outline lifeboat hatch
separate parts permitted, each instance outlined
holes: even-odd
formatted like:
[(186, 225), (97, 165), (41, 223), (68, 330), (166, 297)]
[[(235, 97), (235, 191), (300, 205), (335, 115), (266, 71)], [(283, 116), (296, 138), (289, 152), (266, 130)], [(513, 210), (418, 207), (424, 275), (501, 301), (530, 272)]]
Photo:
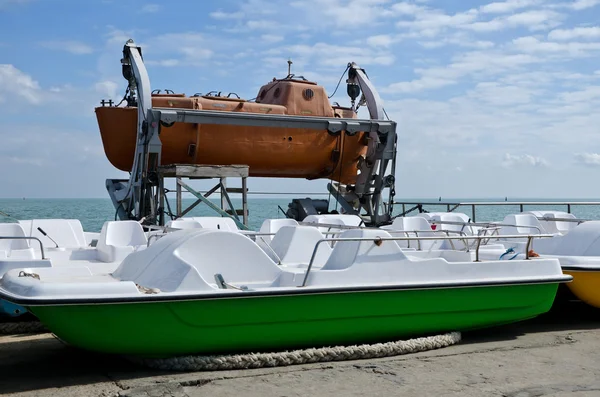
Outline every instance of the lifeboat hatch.
[(188, 156), (190, 157), (194, 157), (196, 150), (196, 144), (189, 144), (188, 149)]

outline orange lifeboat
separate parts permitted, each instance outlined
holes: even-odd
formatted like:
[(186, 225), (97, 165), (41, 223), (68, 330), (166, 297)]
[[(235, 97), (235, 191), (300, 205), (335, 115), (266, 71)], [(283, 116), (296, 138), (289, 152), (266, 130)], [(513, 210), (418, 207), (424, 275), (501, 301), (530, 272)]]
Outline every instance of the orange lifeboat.
[[(162, 145), (161, 164), (211, 164), (220, 165), (245, 164), (249, 166), (250, 176), (312, 179), (327, 178), (346, 184), (355, 183), (357, 175), (357, 164), (360, 157), (365, 155), (367, 150), (365, 134), (360, 132), (351, 137), (344, 133), (334, 136), (325, 130), (202, 124), (176, 123), (170, 127), (162, 127), (160, 135)], [(217, 96), (186, 96), (182, 94), (152, 94), (152, 106), (158, 108), (176, 108), (230, 112), (237, 112), (314, 117), (331, 117), (356, 118), (356, 114), (351, 109), (332, 106), (323, 87), (308, 81), (287, 78), (273, 81), (261, 87), (254, 103), (242, 99)], [(134, 156), (137, 130), (137, 107), (96, 107), (96, 114), (106, 156), (113, 166), (123, 171), (131, 171)]]

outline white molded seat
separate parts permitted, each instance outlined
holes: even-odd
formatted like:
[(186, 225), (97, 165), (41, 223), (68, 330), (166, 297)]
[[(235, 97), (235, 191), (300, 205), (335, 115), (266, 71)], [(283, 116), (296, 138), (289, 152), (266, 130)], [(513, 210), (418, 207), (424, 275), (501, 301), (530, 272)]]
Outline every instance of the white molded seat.
[(100, 233), (97, 245), (98, 255), (98, 259), (104, 262), (113, 262), (121, 260), (131, 253), (138, 249), (147, 245), (147, 238), (140, 223), (132, 220), (130, 221), (113, 221), (105, 222)]
[(296, 220), (288, 218), (282, 218), (280, 219), (268, 219), (264, 220), (259, 231), (259, 234), (266, 234), (264, 235), (258, 235), (254, 237), (255, 241), (267, 254), (272, 259), (277, 262), (279, 260), (274, 253), (271, 247), (271, 243), (274, 237), (274, 234), (278, 232), (282, 226), (298, 226), (298, 222)]
[(546, 233), (546, 231), (537, 218), (537, 217), (531, 214), (520, 213), (516, 214), (507, 215), (501, 223), (516, 226), (502, 226), (499, 231), (500, 234), (509, 235), (517, 235), (521, 234), (525, 235)]
[(254, 242), (242, 234), (235, 232), (210, 229), (197, 229), (195, 230), (181, 230), (168, 234), (146, 249), (128, 256), (112, 275), (119, 280), (131, 281), (148, 288), (157, 288), (164, 292), (199, 291), (218, 288), (215, 281), (215, 274), (221, 274), (225, 282), (235, 285), (256, 284), (268, 286), (274, 283), (279, 277), (282, 271)]
[(208, 229), (226, 230), (233, 231), (238, 231), (239, 229), (237, 225), (233, 219), (229, 217), (191, 217), (189, 218), (182, 218), (182, 220), (192, 220), (197, 222), (200, 224), (201, 228)]
[[(427, 237), (440, 236), (441, 234), (432, 230), (431, 225), (425, 217), (419, 216), (414, 216), (412, 217), (397, 217), (393, 222), (390, 229), (396, 231), (403, 231), (408, 233), (392, 233), (393, 237), (403, 237), (408, 234), (408, 237), (416, 237), (414, 232), (416, 231), (419, 237)], [(443, 244), (443, 240), (414, 240), (410, 241), (404, 240), (398, 240), (397, 242), (400, 247), (405, 248), (411, 247), (416, 248), (420, 247), (421, 250), (429, 250), (438, 248)]]
[[(324, 238), (323, 234), (316, 228), (311, 226), (283, 226), (278, 230), (271, 243), (271, 248), (283, 265), (293, 266), (302, 265), (308, 265), (318, 241)], [(319, 245), (313, 264), (313, 267), (317, 268), (323, 265), (330, 255), (332, 251), (331, 247), (325, 241)]]
[[(60, 248), (82, 248), (87, 246), (86, 238), (80, 221), (76, 219), (35, 219), (31, 220), (23, 220), (19, 221), (23, 228), (27, 236), (36, 237), (40, 239), (45, 247), (56, 247), (55, 243), (49, 238), (52, 238)], [(48, 236), (44, 236), (38, 229), (39, 226)], [(35, 245), (31, 245), (35, 250), (39, 249)]]
[(442, 223), (437, 226), (437, 229), (451, 231), (460, 232), (464, 232), (467, 234), (472, 234), (472, 229), (471, 231), (470, 226), (466, 225), (471, 220), (466, 214), (460, 213), (442, 213), (432, 216), (431, 221), (452, 222), (458, 224), (448, 224)]
[[(407, 258), (395, 241), (382, 241), (380, 245), (375, 244), (374, 240), (380, 237), (384, 238), (392, 236), (384, 230), (360, 229), (344, 231), (339, 238), (366, 238), (370, 240), (362, 241), (341, 241), (336, 244), (329, 258), (321, 270), (339, 270), (346, 269), (350, 267), (362, 267), (361, 264), (367, 263), (371, 265), (406, 260)], [(375, 268), (366, 270), (377, 272)]]
[(363, 221), (360, 217), (356, 215), (346, 214), (324, 214), (320, 215), (309, 215), (302, 221), (306, 223), (328, 224), (350, 226), (354, 227), (358, 227), (363, 225)]
[[(286, 218), (282, 218), (280, 219), (265, 219), (262, 224), (259, 233), (271, 233), (273, 234), (278, 232), (278, 230), (284, 226), (298, 226), (298, 222), (294, 219)], [(260, 236), (260, 240), (257, 236), (256, 242), (261, 246), (261, 242), (270, 244), (273, 239), (274, 235), (268, 235), (264, 236)]]
[[(0, 239), (0, 259), (34, 259), (34, 250), (30, 246), (29, 241), (25, 239)], [(25, 232), (20, 224), (16, 223), (0, 223), (0, 236), (5, 237), (26, 237)]]
[(529, 211), (525, 213), (531, 214), (539, 218), (543, 217), (549, 219), (545, 220), (539, 220), (541, 224), (548, 233), (555, 233), (566, 234), (571, 230), (579, 224), (577, 222), (561, 221), (554, 220), (557, 218), (560, 219), (576, 219), (575, 215), (562, 211), (544, 210), (538, 211)]
[(175, 220), (172, 220), (168, 222), (165, 226), (168, 228), (181, 229), (187, 229), (202, 228), (202, 225), (198, 222), (194, 220), (186, 219), (179, 219)]

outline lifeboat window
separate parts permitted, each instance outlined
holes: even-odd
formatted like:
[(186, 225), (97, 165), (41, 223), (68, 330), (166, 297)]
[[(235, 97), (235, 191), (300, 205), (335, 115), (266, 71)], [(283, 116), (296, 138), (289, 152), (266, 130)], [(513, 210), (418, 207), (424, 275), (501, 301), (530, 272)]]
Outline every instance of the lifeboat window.
[(273, 92), (274, 98), (278, 98), (280, 95), (281, 91), (279, 87), (277, 87), (274, 92), (274, 94)]
[(314, 92), (312, 89), (308, 88), (303, 91), (303, 96), (305, 100), (310, 101), (314, 96)]
[(292, 137), (290, 137), (292, 136), (288, 137), (288, 141), (292, 141)]
[(260, 94), (259, 95), (259, 99), (262, 99), (260, 100), (264, 99), (265, 95), (266, 95), (266, 91), (265, 90), (261, 90)]

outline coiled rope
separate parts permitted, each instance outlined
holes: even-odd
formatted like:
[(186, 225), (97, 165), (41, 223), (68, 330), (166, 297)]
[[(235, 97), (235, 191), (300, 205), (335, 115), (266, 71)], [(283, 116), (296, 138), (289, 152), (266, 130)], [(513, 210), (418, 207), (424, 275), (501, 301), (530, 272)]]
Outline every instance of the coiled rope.
[(0, 323), (0, 335), (24, 334), (35, 333), (42, 333), (49, 332), (46, 328), (41, 322), (37, 321), (21, 321), (19, 322), (8, 322)]
[(313, 363), (378, 358), (387, 357), (438, 349), (458, 343), (461, 339), (461, 332), (453, 332), (445, 334), (384, 343), (329, 347), (304, 349), (274, 353), (254, 353), (230, 355), (198, 356), (187, 356), (159, 359), (128, 357), (131, 361), (154, 369), (180, 371), (207, 371), (244, 369), (286, 366)]

